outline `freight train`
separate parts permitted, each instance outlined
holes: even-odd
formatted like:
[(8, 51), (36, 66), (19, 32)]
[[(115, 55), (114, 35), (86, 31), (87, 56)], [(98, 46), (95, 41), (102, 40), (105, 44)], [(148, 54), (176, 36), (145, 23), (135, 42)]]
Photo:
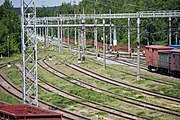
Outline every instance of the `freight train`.
[(162, 74), (166, 74), (175, 76), (180, 77), (180, 49), (172, 47), (173, 46), (165, 46), (153, 45), (149, 45), (151, 46), (146, 46), (146, 64), (148, 65), (148, 69), (151, 71), (153, 71), (154, 69), (154, 71)]

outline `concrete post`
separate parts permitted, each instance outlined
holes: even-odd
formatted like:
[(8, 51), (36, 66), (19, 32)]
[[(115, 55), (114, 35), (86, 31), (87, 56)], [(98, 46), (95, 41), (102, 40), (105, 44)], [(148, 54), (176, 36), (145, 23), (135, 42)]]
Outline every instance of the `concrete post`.
[(63, 53), (63, 28), (62, 27), (63, 21), (64, 20), (60, 19), (61, 25), (61, 32), (60, 36), (61, 34), (60, 43), (60, 48)]
[(106, 66), (106, 59), (105, 46), (105, 19), (103, 19), (103, 67), (105, 70)]
[(172, 27), (171, 22), (172, 20), (170, 16), (169, 18), (169, 45), (171, 45), (171, 33), (172, 35), (171, 30), (172, 32), (171, 27)]
[(78, 30), (78, 61), (82, 61), (81, 60), (80, 48), (81, 44), (81, 33), (79, 28)]
[(51, 29), (51, 37), (55, 36), (54, 35), (53, 26)]
[[(110, 52), (112, 52), (112, 21), (110, 16)], [(110, 9), (110, 13), (111, 15), (111, 11)]]
[(140, 80), (140, 16), (138, 16), (137, 21), (137, 80)]
[(40, 29), (40, 31), (39, 35), (42, 36), (42, 28), (38, 28)]
[(60, 53), (60, 48), (61, 44), (60, 39), (60, 28), (59, 23), (60, 25), (59, 20), (58, 18), (58, 28), (57, 35), (58, 33), (57, 37), (58, 35), (59, 47), (59, 51)]
[(83, 18), (82, 21), (82, 31), (81, 35), (82, 39), (81, 37), (82, 41), (82, 50), (83, 52), (82, 57), (82, 61), (86, 60), (85, 59), (85, 34), (84, 29), (85, 31), (85, 25), (84, 27), (85, 22)]
[[(77, 34), (76, 30), (77, 32), (76, 28), (76, 26), (74, 30), (75, 30), (75, 34), (74, 32), (75, 36), (75, 46), (77, 43), (76, 33)], [(76, 20), (75, 18), (74, 20), (74, 24), (76, 24)], [(74, 17), (76, 18), (76, 16)]]
[(97, 19), (95, 19), (94, 34), (94, 44), (96, 55), (97, 57), (98, 50), (98, 46), (97, 42), (98, 44), (97, 37)]
[(44, 48), (46, 48), (46, 44), (47, 40), (46, 35), (47, 37), (47, 21), (45, 19), (45, 23), (44, 36)]
[[(70, 38), (69, 33), (69, 28), (68, 26), (67, 31), (68, 43), (68, 45), (70, 45), (70, 39), (69, 36)], [(71, 46), (69, 46), (69, 47), (70, 47)]]
[(47, 41), (47, 47), (49, 47), (49, 42), (50, 44), (49, 39), (49, 28), (48, 24), (49, 24), (47, 19), (47, 30), (46, 28), (47, 32), (46, 31), (47, 35), (46, 33)]
[(130, 54), (131, 50), (130, 37), (130, 18), (128, 18), (128, 51)]

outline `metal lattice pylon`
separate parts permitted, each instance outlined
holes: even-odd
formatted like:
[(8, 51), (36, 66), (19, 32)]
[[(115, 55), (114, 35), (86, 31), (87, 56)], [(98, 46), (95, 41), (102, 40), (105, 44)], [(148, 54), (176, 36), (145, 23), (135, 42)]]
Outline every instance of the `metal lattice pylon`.
[[(36, 10), (34, 2), (34, 0), (30, 0), (27, 4), (25, 1), (26, 0), (21, 0), (21, 36), (22, 54), (22, 71), (23, 75), (22, 79), (23, 99), (24, 104), (29, 104), (38, 106), (38, 88), (37, 71), (37, 48), (36, 29)], [(34, 26), (31, 28), (29, 28), (26, 26), (30, 24)]]

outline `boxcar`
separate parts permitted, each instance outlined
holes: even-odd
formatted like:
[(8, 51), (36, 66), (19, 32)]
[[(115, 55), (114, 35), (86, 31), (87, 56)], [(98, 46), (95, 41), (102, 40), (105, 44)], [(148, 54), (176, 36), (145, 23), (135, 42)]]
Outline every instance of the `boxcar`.
[(26, 105), (21, 104), (19, 105), (2, 104), (0, 104), (0, 120), (62, 120), (62, 114), (54, 112), (47, 110), (41, 109), (37, 107)]
[(150, 70), (155, 69), (157, 70), (158, 66), (158, 51), (161, 50), (172, 50), (173, 48), (174, 47), (165, 46), (153, 45), (149, 45), (151, 46), (146, 46), (146, 64), (148, 65), (148, 69)]
[(171, 51), (171, 64), (170, 69), (171, 67), (171, 73), (172, 71), (173, 75), (177, 75), (180, 76), (180, 49), (175, 49)]
[(175, 44), (173, 45), (168, 45), (171, 47), (180, 49), (180, 44)]
[(158, 53), (158, 70), (157, 68), (158, 72), (159, 72), (163, 74), (166, 73), (170, 73), (170, 72), (171, 58), (170, 60), (171, 56), (171, 50), (159, 50)]

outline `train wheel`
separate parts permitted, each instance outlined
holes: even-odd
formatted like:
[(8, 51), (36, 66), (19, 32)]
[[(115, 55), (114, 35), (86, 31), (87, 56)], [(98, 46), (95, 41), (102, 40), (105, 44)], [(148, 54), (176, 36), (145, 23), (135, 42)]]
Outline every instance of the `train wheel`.
[(150, 66), (148, 66), (149, 71), (152, 71), (152, 67)]

